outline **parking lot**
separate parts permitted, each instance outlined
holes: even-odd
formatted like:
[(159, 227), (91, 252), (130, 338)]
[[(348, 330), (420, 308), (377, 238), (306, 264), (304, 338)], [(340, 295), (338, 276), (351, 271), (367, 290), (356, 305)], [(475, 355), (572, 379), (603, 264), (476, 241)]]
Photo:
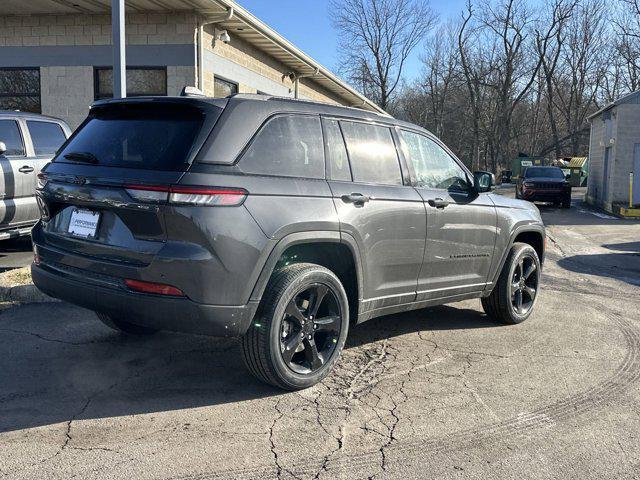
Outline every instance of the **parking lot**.
[(318, 386), (296, 393), (284, 393), (258, 382), (244, 370), (236, 341), (167, 333), (144, 339), (123, 338), (98, 322), (91, 312), (63, 303), (3, 306), (0, 316), (0, 473), (9, 479), (86, 478), (184, 479), (252, 478), (640, 478), (640, 222), (616, 219), (584, 206), (577, 191), (571, 210), (541, 207), (549, 238), (541, 295), (532, 318), (517, 326), (502, 326), (485, 317), (477, 300), (372, 320), (352, 329), (337, 370)]

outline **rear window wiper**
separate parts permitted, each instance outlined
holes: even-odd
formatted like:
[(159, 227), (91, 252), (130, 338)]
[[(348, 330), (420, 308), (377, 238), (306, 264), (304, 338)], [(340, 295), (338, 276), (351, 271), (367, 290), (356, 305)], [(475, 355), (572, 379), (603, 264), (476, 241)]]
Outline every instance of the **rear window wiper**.
[(64, 158), (69, 160), (82, 162), (94, 164), (98, 164), (99, 162), (97, 157), (93, 154), (89, 152), (70, 152), (63, 155)]

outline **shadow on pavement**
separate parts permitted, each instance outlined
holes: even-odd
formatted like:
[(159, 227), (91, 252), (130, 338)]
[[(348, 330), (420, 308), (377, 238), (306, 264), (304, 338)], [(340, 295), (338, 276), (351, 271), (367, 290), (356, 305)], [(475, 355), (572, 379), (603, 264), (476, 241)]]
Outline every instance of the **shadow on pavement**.
[(611, 250), (618, 251), (638, 253), (640, 254), (640, 240), (635, 242), (630, 242), (614, 244), (602, 244), (603, 247)]
[[(253, 378), (243, 366), (236, 340), (166, 333), (144, 338), (124, 337), (103, 326), (91, 312), (63, 304), (42, 304), (15, 308), (9, 318), (6, 311), (0, 314), (0, 354), (4, 368), (0, 369), (0, 432), (14, 431), (83, 419), (95, 419), (171, 411), (224, 404), (280, 395), (284, 392), (265, 385)], [(498, 326), (478, 311), (445, 306), (375, 319), (352, 328), (346, 348), (354, 348), (377, 340), (425, 330), (485, 328)]]
[(559, 266), (569, 271), (612, 278), (622, 281), (635, 286), (640, 286), (640, 254), (636, 253), (613, 253), (609, 254), (600, 254), (576, 255), (569, 257), (560, 258), (557, 262)]

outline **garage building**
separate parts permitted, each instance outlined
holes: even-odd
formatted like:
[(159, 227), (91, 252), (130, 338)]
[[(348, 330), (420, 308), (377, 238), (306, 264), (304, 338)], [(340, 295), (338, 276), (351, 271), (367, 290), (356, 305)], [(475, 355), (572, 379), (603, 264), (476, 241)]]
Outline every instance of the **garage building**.
[[(380, 108), (232, 0), (126, 0), (125, 31), (126, 35), (127, 95), (177, 95), (186, 84), (196, 86), (210, 96), (222, 97), (235, 93), (261, 93), (314, 100), (382, 112)], [(75, 128), (86, 115), (89, 106), (94, 100), (113, 96), (113, 64), (111, 0), (3, 0), (0, 15), (0, 109), (16, 109), (60, 117)]]
[(620, 209), (629, 205), (629, 193), (630, 173), (633, 173), (633, 185), (632, 204), (640, 206), (640, 91), (636, 91), (617, 100), (590, 116), (591, 128), (589, 154), (589, 174), (587, 198), (588, 202), (602, 207), (611, 212), (620, 213)]

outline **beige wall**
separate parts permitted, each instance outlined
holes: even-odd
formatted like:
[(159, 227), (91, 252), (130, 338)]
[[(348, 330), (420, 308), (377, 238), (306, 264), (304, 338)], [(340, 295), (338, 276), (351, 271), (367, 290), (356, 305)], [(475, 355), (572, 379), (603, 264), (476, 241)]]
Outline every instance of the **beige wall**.
[[(254, 74), (277, 84), (285, 88), (289, 96), (293, 96), (293, 83), (287, 77), (282, 78), (292, 70), (272, 57), (229, 32), (232, 41), (227, 44), (220, 41), (213, 42), (215, 25), (205, 25), (204, 30), (204, 45), (206, 50), (231, 61), (238, 66)], [(300, 81), (300, 95), (305, 98), (328, 103), (341, 104), (342, 100), (312, 81), (309, 77)], [(205, 69), (205, 93), (213, 95), (213, 80), (216, 71), (215, 60), (214, 61), (213, 70)], [(226, 79), (239, 83), (239, 91), (254, 92), (257, 85), (245, 84), (227, 75)], [(269, 93), (281, 95), (282, 91), (276, 92), (266, 91)]]
[[(629, 172), (633, 171), (634, 152), (635, 144), (640, 142), (640, 104), (621, 104), (610, 110), (612, 121), (612, 132), (610, 138), (606, 133), (602, 115), (592, 119), (589, 155), (590, 159), (588, 191), (588, 200), (592, 203), (597, 203), (610, 210), (613, 203), (628, 203)], [(608, 179), (604, 174), (605, 147), (610, 147), (609, 172)], [(606, 181), (608, 189), (608, 194), (606, 198), (602, 199), (603, 186)]]
[[(109, 15), (77, 15), (0, 16), (0, 46), (55, 46), (84, 45), (111, 45), (111, 21)], [(132, 45), (159, 44), (182, 44), (193, 43), (196, 21), (195, 15), (182, 13), (166, 14), (144, 13), (131, 13), (126, 16), (126, 31), (127, 43)]]
[(74, 130), (86, 116), (90, 106), (94, 99), (93, 82), (93, 66), (76, 66), (74, 67), (44, 67), (40, 68), (41, 82), (41, 105), (43, 114), (60, 118), (66, 121)]
[[(41, 97), (42, 113), (62, 118), (75, 128), (85, 116), (94, 98), (93, 66), (108, 66), (110, 57), (103, 50), (101, 59), (96, 59), (92, 49), (98, 49), (111, 44), (111, 24), (109, 15), (62, 15), (0, 16), (0, 48), (6, 47), (13, 52), (14, 58), (22, 58), (24, 66), (41, 67)], [(238, 84), (240, 93), (255, 93), (259, 90), (270, 94), (293, 97), (294, 84), (286, 75), (290, 72), (290, 68), (230, 32), (231, 40), (229, 44), (213, 41), (215, 25), (206, 25), (204, 37), (205, 55), (204, 92), (212, 96), (215, 75)], [(173, 63), (167, 61), (167, 94), (177, 96), (185, 85), (195, 85), (197, 80), (195, 43), (197, 20), (196, 14), (180, 13), (163, 14), (151, 13), (128, 13), (126, 17), (126, 44), (140, 49), (144, 46), (172, 46), (162, 50)], [(340, 105), (342, 100), (316, 83), (310, 77), (300, 80), (300, 97)], [(154, 65), (153, 58), (147, 63), (141, 63), (130, 54), (129, 65)], [(67, 50), (75, 46), (79, 47), (78, 53)], [(60, 64), (56, 64), (55, 55), (60, 55)], [(44, 57), (40, 64), (35, 59)], [(37, 47), (47, 47), (40, 51)]]

